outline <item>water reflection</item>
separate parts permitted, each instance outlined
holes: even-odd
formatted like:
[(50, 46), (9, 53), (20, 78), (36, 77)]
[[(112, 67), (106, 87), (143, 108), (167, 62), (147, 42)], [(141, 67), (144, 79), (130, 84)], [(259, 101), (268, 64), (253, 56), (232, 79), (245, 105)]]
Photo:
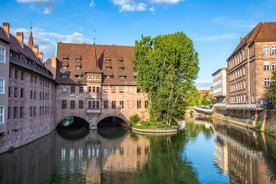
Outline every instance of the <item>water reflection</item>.
[(172, 184), (185, 183), (192, 184), (203, 183), (269, 183), (269, 180), (275, 180), (276, 170), (275, 162), (276, 148), (276, 142), (275, 138), (269, 136), (259, 135), (255, 133), (233, 127), (227, 126), (227, 124), (217, 122), (214, 124), (198, 120), (193, 123), (186, 123), (185, 131), (173, 136), (143, 136), (132, 133), (125, 129), (116, 127), (110, 128), (105, 128), (98, 131), (92, 131), (76, 139), (67, 139), (67, 137), (61, 136), (55, 132), (41, 139), (23, 147), (15, 150), (13, 152), (0, 155), (0, 184), (23, 184), (76, 183), (125, 183), (129, 184), (134, 183), (140, 184), (151, 183), (168, 183)]
[(275, 159), (270, 156), (275, 155), (273, 152), (263, 148), (267, 147), (275, 146), (275, 142), (269, 142), (264, 140), (271, 139), (271, 137), (267, 135), (261, 135), (247, 129), (242, 129), (237, 127), (229, 126), (223, 123), (216, 123), (215, 126), (216, 132), (215, 149), (215, 161), (218, 166), (222, 171), (224, 173), (228, 173), (230, 178), (230, 183), (255, 183), (259, 184), (268, 183), (272, 183), (273, 177), (276, 174), (275, 169)]

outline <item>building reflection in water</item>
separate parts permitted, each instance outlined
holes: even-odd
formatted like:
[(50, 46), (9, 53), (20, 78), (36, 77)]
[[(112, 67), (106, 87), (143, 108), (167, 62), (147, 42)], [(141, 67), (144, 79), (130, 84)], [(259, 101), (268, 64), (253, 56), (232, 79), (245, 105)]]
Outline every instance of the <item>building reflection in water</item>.
[(147, 162), (150, 143), (148, 138), (144, 136), (138, 137), (133, 135), (127, 131), (122, 137), (114, 139), (105, 138), (96, 132), (91, 132), (88, 136), (78, 141), (69, 141), (63, 138), (57, 139), (56, 146), (56, 162), (55, 160), (56, 168), (61, 168), (57, 171), (55, 181), (72, 181), (82, 183), (96, 183), (107, 180), (112, 183), (120, 183), (121, 180), (125, 183), (133, 181), (134, 174), (130, 178), (130, 174), (142, 168)]
[(270, 183), (269, 178), (275, 174), (270, 164), (265, 159), (263, 152), (260, 147), (259, 138), (257, 134), (247, 129), (246, 130), (235, 127), (231, 127), (224, 124), (214, 123), (216, 136), (214, 147), (214, 159), (215, 163), (220, 169), (222, 173), (229, 175), (231, 183), (247, 184), (254, 183), (259, 184)]

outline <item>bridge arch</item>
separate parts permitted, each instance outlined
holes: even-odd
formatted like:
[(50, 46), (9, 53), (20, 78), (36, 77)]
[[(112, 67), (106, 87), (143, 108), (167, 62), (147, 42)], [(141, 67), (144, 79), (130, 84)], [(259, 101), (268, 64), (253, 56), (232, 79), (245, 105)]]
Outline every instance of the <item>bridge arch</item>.
[(85, 119), (81, 117), (77, 116), (69, 116), (67, 117), (62, 119), (61, 121), (57, 122), (56, 126), (57, 128), (62, 126), (65, 127), (69, 126), (73, 124), (76, 126), (84, 126), (88, 128), (89, 126), (89, 122)]
[(106, 117), (98, 121), (97, 126), (98, 128), (103, 127), (115, 126), (119, 126), (128, 127), (129, 126), (128, 122), (125, 122), (127, 121), (123, 119), (123, 118), (115, 116), (106, 116)]

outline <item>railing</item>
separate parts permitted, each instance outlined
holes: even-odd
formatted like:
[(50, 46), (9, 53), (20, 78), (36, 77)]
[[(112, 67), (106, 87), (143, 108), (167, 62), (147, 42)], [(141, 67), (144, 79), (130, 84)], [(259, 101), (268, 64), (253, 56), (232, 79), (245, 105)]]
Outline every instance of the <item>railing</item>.
[(217, 103), (219, 104), (214, 104), (214, 106), (212, 107), (223, 109), (231, 109), (246, 110), (261, 110), (264, 108), (259, 104), (229, 104)]

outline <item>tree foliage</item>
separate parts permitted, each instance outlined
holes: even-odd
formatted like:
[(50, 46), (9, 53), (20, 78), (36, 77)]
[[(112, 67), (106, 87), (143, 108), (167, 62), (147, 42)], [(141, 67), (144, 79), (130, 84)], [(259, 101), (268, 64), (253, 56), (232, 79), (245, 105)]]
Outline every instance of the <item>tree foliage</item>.
[(137, 78), (137, 83), (142, 87), (143, 91), (147, 92), (150, 100), (150, 114), (155, 117), (161, 117), (162, 121), (169, 125), (176, 119), (182, 118), (183, 113), (187, 105), (188, 91), (192, 88), (194, 80), (196, 79), (199, 70), (198, 63), (198, 54), (194, 49), (192, 40), (188, 38), (183, 32), (177, 32), (177, 33), (165, 35), (160, 35), (153, 38), (149, 36), (142, 36), (141, 40), (135, 42), (135, 57), (133, 61), (134, 66), (138, 73)]
[(274, 103), (274, 108), (276, 108), (276, 71), (273, 71), (272, 74), (272, 86), (271, 84), (272, 88), (272, 92), (271, 90), (268, 94), (268, 96), (272, 98)]

